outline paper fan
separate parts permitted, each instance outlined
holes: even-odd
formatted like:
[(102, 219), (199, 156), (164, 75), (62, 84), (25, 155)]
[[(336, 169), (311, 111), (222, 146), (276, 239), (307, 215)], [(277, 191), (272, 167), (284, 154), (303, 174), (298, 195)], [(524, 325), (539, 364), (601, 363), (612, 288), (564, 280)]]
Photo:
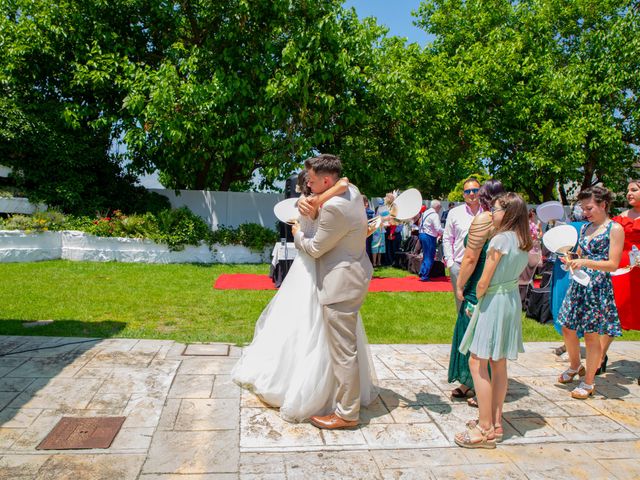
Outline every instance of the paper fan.
[(560, 254), (564, 254), (575, 247), (578, 240), (578, 234), (576, 229), (570, 225), (561, 225), (548, 230), (543, 236), (543, 243), (546, 248), (552, 252)]
[(619, 268), (613, 272), (611, 272), (611, 276), (617, 276), (626, 274), (630, 272), (632, 268), (633, 267), (627, 266), (629, 267), (625, 267)]
[(298, 198), (289, 198), (279, 202), (274, 206), (273, 210), (276, 217), (282, 222), (290, 224), (298, 220), (299, 216), (299, 212), (296, 205)]
[(582, 270), (574, 270), (570, 272), (571, 279), (584, 286), (587, 286), (590, 282), (590, 278), (589, 274)]
[(391, 210), (394, 217), (398, 220), (403, 221), (412, 219), (416, 215), (418, 214), (422, 205), (422, 197), (420, 193), (417, 189), (408, 189), (400, 194), (393, 203)]
[(367, 236), (368, 236), (372, 235), (374, 231), (380, 227), (382, 223), (382, 217), (378, 215), (378, 216), (373, 217), (372, 219), (368, 221), (368, 232)]
[(550, 201), (540, 204), (536, 209), (536, 213), (538, 217), (543, 223), (547, 223), (552, 220), (561, 220), (564, 216), (564, 209), (561, 203), (557, 201)]

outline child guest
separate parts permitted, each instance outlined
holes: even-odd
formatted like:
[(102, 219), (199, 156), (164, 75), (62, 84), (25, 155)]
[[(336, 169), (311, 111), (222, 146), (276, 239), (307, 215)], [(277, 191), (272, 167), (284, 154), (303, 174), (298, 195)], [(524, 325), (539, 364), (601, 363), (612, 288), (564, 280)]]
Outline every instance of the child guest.
[[(460, 346), (460, 353), (471, 352), (469, 364), (477, 396), (480, 420), (468, 422), (466, 431), (456, 435), (455, 441), (459, 446), (467, 448), (495, 448), (496, 442), (502, 440), (502, 409), (507, 390), (507, 359), (516, 360), (518, 352), (523, 352), (521, 316), (521, 303), (518, 287), (518, 279), (528, 261), (528, 252), (532, 247), (532, 240), (529, 230), (527, 205), (521, 197), (514, 193), (507, 193), (496, 199), (491, 210), (495, 233), (489, 243), (487, 257), (482, 276), (478, 283), (476, 293), (479, 300), (471, 316), (471, 320)], [(488, 370), (489, 362), (491, 366), (491, 379)]]

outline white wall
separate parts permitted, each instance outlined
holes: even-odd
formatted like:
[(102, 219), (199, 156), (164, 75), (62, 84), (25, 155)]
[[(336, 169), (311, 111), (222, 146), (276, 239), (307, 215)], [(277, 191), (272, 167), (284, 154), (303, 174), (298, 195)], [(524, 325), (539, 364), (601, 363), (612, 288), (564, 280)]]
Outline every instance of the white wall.
[(192, 212), (201, 217), (215, 230), (220, 226), (236, 227), (243, 223), (256, 223), (271, 229), (275, 229), (277, 220), (273, 212), (274, 205), (283, 199), (284, 195), (280, 193), (240, 192), (197, 191), (187, 190), (181, 190), (180, 195), (176, 195), (173, 190), (165, 189), (148, 189), (165, 196), (170, 200), (172, 207), (176, 208), (187, 206)]

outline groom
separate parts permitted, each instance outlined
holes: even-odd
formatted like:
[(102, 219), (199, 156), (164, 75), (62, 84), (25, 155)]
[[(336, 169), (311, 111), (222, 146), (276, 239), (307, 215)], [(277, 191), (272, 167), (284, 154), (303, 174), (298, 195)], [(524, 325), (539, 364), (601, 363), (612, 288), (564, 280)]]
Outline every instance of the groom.
[[(302, 250), (317, 260), (316, 265), (319, 300), (323, 307), (323, 315), (327, 328), (334, 373), (338, 384), (335, 413), (325, 416), (312, 416), (309, 421), (318, 428), (331, 429), (348, 428), (358, 426), (360, 404), (360, 384), (356, 337), (356, 327), (358, 312), (365, 298), (373, 270), (365, 250), (367, 229), (367, 219), (361, 194), (355, 186), (351, 185), (344, 194), (331, 198), (320, 208), (318, 229), (313, 238), (306, 238), (296, 225), (292, 228), (297, 249)], [(314, 194), (320, 194), (333, 186), (340, 179), (342, 167), (340, 159), (334, 155), (323, 154), (305, 161), (309, 187)], [(301, 213), (308, 213), (308, 204), (301, 202)]]

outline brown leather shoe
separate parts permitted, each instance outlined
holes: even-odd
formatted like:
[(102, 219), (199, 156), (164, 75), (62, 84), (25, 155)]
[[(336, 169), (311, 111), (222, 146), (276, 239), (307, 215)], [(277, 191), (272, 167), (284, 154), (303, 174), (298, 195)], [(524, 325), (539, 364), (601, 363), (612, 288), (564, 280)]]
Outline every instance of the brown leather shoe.
[(314, 416), (310, 417), (310, 422), (318, 428), (325, 429), (331, 429), (329, 430), (337, 429), (354, 428), (358, 426), (358, 420), (346, 420), (340, 417), (334, 413), (326, 416)]

